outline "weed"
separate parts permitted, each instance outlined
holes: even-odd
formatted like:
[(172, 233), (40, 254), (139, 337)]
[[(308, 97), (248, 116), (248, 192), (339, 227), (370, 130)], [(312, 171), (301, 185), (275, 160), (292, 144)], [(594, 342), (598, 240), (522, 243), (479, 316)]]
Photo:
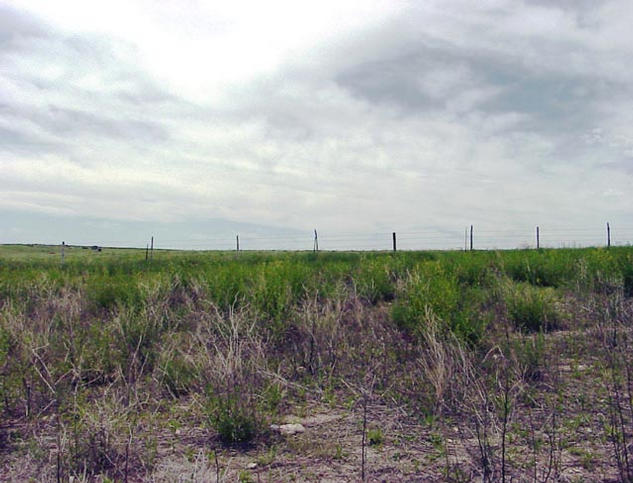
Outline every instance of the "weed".
[(243, 405), (236, 394), (231, 396), (220, 398), (212, 398), (208, 410), (211, 423), (218, 433), (221, 441), (227, 445), (248, 443), (252, 441), (256, 435), (258, 430), (259, 424), (253, 411)]
[(528, 332), (550, 331), (559, 328), (562, 322), (562, 319), (556, 305), (557, 301), (553, 289), (536, 287), (526, 284), (508, 284), (505, 295), (505, 300), (508, 312), (508, 316), (518, 329)]
[(384, 440), (384, 436), (380, 428), (374, 428), (368, 430), (367, 435), (368, 444), (371, 446), (381, 446)]
[(341, 460), (345, 458), (346, 454), (343, 449), (343, 446), (339, 443), (338, 442), (335, 446), (335, 450), (334, 459), (339, 460)]
[[(198, 440), (237, 445), (266, 441), (267, 419), (287, 413), (310, 417), (315, 403), (350, 411), (362, 405), (359, 478), (369, 475), (366, 447), (384, 444), (386, 426), (371, 419), (378, 408), (384, 406), (421, 424), (402, 437), (401, 461), (413, 462), (412, 446), (429, 430), (435, 467), (424, 468), (432, 478), (510, 480), (527, 471), (532, 480), (558, 479), (564, 461), (573, 461), (584, 471), (604, 470), (610, 478), (630, 478), (633, 385), (630, 332), (633, 259), (631, 248), (489, 252), (318, 253), (222, 253), (161, 252), (148, 266), (138, 251), (105, 251), (97, 258), (69, 249), (64, 267), (42, 247), (0, 247), (0, 445), (15, 460), (18, 447), (50, 463), (14, 480), (124, 479), (150, 479), (165, 470), (166, 480), (239, 478), (228, 458), (222, 472), (215, 451), (211, 462), (204, 451), (178, 436), (209, 428)], [(259, 455), (258, 464), (269, 467), (288, 446), (323, 458), (346, 459), (343, 442), (327, 444), (308, 438), (287, 439)], [(186, 447), (189, 470), (165, 469), (160, 443), (163, 429), (170, 437), (173, 457)], [(591, 439), (600, 449), (583, 452), (574, 449)], [(448, 461), (459, 441), (463, 445), (454, 462)], [(443, 470), (436, 468), (439, 457), (447, 458)], [(573, 389), (563, 385), (563, 379), (574, 381)], [(288, 476), (306, 479), (307, 472)], [(575, 333), (550, 333), (571, 328)]]
[(241, 483), (254, 483), (254, 479), (250, 472), (246, 470), (241, 470), (238, 476), (238, 481)]
[(439, 434), (435, 433), (431, 433), (429, 436), (429, 440), (435, 450), (439, 452), (443, 450), (444, 446), (444, 442), (443, 437)]
[(277, 447), (274, 445), (269, 448), (267, 452), (258, 456), (257, 460), (257, 464), (261, 466), (267, 466), (273, 463), (277, 456)]
[(542, 331), (524, 338), (515, 339), (513, 350), (518, 362), (523, 379), (527, 381), (540, 381), (543, 377), (546, 364), (546, 357), (545, 338)]

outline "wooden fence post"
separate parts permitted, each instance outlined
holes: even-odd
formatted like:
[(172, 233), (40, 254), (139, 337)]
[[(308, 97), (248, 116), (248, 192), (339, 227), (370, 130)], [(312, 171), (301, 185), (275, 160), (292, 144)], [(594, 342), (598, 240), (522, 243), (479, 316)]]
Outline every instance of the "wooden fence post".
[(470, 249), (472, 252), (473, 248), (473, 225), (470, 225)]
[(396, 234), (396, 232), (394, 232), (392, 233), (393, 251), (395, 252), (397, 251)]
[(150, 260), (153, 260), (154, 241), (154, 238), (155, 237), (151, 236), (150, 257)]
[(315, 253), (319, 251), (318, 238), (318, 234), (316, 229), (314, 229), (314, 239), (313, 252), (315, 252)]
[(609, 222), (606, 223), (607, 233), (607, 248), (610, 248), (611, 244), (611, 235), (610, 226)]
[(237, 234), (236, 237), (236, 251), (239, 255), (240, 247), (239, 238), (239, 234)]
[(536, 226), (536, 248), (539, 249), (540, 249), (540, 233), (539, 226)]
[(65, 253), (65, 241), (62, 241), (61, 248), (61, 261), (62, 265), (64, 263)]

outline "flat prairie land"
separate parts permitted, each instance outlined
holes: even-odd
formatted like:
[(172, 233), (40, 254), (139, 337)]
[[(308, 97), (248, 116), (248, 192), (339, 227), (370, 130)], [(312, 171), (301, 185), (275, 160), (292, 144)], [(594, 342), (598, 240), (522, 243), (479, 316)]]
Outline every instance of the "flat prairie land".
[(145, 250), (65, 246), (63, 264), (59, 246), (4, 245), (0, 252), (0, 481), (472, 481), (633, 481), (633, 251), (632, 247), (455, 252), (197, 252), (156, 250), (148, 261)]

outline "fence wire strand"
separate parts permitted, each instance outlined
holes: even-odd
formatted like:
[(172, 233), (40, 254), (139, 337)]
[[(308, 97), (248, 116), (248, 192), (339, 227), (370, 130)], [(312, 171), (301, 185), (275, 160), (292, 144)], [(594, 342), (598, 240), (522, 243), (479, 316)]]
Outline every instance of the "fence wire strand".
[[(303, 234), (294, 232), (287, 234), (271, 234), (253, 233), (212, 235), (208, 237), (182, 238), (168, 237), (163, 239), (154, 234), (154, 249), (227, 250), (237, 249), (236, 235), (239, 235), (240, 250), (294, 250), (298, 251), (314, 249), (314, 231)], [(397, 249), (402, 250), (450, 250), (471, 248), (470, 227), (465, 227), (461, 230), (429, 229), (412, 229), (396, 232)], [(318, 245), (321, 250), (336, 251), (393, 250), (393, 232), (368, 232), (364, 233), (342, 232), (331, 233), (318, 231)], [(539, 227), (539, 247), (544, 248), (576, 248), (594, 246), (605, 246), (609, 243), (606, 230), (570, 227)], [(518, 249), (537, 248), (536, 230), (477, 229), (473, 227), (473, 249)], [(633, 224), (615, 227), (611, 225), (610, 238), (610, 246), (630, 245), (633, 238)], [(150, 235), (147, 240), (133, 239), (102, 240), (96, 244), (105, 247), (145, 249), (150, 243)], [(66, 245), (91, 246), (96, 243), (80, 243), (67, 240)]]

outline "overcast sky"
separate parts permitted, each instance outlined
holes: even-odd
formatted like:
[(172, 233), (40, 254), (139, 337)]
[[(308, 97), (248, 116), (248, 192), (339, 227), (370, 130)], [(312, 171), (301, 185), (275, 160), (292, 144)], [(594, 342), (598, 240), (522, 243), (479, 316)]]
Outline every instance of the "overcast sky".
[(472, 224), (497, 247), (511, 242), (497, 231), (525, 234), (525, 240), (512, 239), (513, 244), (532, 243), (534, 226), (539, 224), (550, 243), (603, 241), (605, 221), (612, 222), (617, 243), (633, 241), (633, 1), (568, 0), (268, 1), (13, 1), (0, 1), (0, 242), (70, 242), (144, 246), (151, 233), (166, 246), (215, 247), (240, 231), (245, 240), (285, 234), (309, 241), (313, 227), (331, 247), (363, 247), (359, 240), (374, 233), (409, 232), (410, 247), (463, 245), (464, 227)]

